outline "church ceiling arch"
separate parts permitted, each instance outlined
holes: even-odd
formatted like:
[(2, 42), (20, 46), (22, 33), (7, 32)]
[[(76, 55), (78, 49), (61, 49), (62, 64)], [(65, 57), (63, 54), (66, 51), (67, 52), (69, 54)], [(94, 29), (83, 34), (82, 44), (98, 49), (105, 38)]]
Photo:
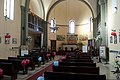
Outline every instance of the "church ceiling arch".
[[(68, 23), (70, 19), (74, 19), (75, 20), (77, 24), (75, 25), (86, 24), (88, 23), (86, 22), (82, 22), (85, 17), (87, 22), (87, 18), (91, 17), (94, 18), (94, 14), (92, 9), (88, 3), (86, 1), (82, 0), (74, 0), (74, 2), (71, 0), (59, 0), (57, 1), (49, 8), (47, 16), (46, 21), (48, 21), (48, 24), (51, 18), (57, 16), (56, 19), (57, 17), (56, 21), (57, 19), (57, 25), (60, 25), (58, 24), (62, 25), (66, 25), (67, 23), (67, 21)], [(64, 20), (60, 20), (60, 18), (62, 19)]]
[[(26, 0), (25, 5), (27, 11), (29, 12), (30, 11), (37, 15), (43, 19), (45, 18), (45, 14), (44, 7), (42, 0)], [(23, 1), (22, 4), (24, 3)]]
[[(69, 0), (59, 0), (55, 1), (49, 8), (46, 16), (46, 21), (47, 21), (52, 10), (53, 9), (58, 5), (63, 2), (67, 1), (71, 1)], [(85, 3), (84, 4), (88, 6), (92, 14), (93, 19), (94, 18), (94, 14), (95, 15), (93, 10), (90, 4), (90, 2), (89, 4), (87, 0), (75, 0), (78, 1)]]

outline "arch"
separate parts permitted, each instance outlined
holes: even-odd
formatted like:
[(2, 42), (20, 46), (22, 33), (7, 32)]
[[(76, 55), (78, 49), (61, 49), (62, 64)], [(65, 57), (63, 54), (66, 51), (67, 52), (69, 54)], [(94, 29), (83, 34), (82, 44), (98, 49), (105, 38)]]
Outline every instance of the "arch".
[(30, 0), (26, 0), (25, 5), (26, 10), (28, 11), (29, 9)]
[(43, 19), (45, 19), (45, 10), (44, 5), (42, 0), (40, 0), (41, 4), (42, 4), (43, 12)]
[[(49, 9), (46, 17), (46, 21), (48, 21), (48, 20), (50, 13), (55, 6), (61, 2), (66, 1), (67, 0), (59, 0), (55, 2)], [(92, 14), (93, 19), (94, 18), (94, 14), (93, 10), (89, 4), (87, 4), (89, 3), (84, 0), (77, 0), (80, 1), (86, 4), (89, 8)]]
[[(45, 19), (45, 11), (44, 6), (42, 0), (38, 0), (39, 6), (41, 2), (42, 10), (43, 13), (41, 14), (43, 15), (42, 18)], [(26, 0), (25, 5), (26, 10), (29, 11), (30, 0)]]
[[(30, 4), (30, 0), (26, 0), (25, 2), (23, 2), (24, 0), (22, 1), (22, 5), (21, 5), (21, 28), (23, 29), (21, 30), (21, 45), (26, 45), (27, 43), (26, 40), (28, 36), (28, 12), (29, 12), (29, 4)], [(43, 13), (43, 15), (46, 15)], [(38, 4), (39, 4), (39, 1)], [(44, 11), (44, 9), (43, 10)], [(42, 4), (42, 3), (41, 4)], [(43, 6), (43, 5), (42, 6)]]

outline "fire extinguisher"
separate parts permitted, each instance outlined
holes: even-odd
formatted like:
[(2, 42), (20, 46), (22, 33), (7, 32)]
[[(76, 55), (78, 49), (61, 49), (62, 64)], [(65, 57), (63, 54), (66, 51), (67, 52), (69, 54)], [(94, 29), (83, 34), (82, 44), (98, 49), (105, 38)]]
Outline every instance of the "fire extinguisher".
[(10, 40), (11, 36), (10, 37), (9, 33), (6, 33), (5, 38), (5, 44), (10, 44)]

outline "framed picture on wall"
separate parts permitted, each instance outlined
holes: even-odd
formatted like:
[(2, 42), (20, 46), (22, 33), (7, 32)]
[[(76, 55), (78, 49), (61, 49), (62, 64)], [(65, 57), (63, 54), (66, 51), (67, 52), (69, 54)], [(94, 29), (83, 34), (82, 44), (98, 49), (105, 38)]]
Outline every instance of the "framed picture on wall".
[(88, 35), (79, 35), (79, 41), (87, 41), (88, 39)]
[(12, 38), (12, 44), (17, 44), (17, 38)]
[(78, 39), (78, 35), (67, 35), (67, 40), (68, 44), (76, 44)]
[(113, 43), (113, 36), (110, 36), (110, 43)]
[(1, 35), (0, 37), (0, 44), (1, 42)]
[(114, 44), (117, 44), (117, 35), (115, 35), (114, 38)]
[(120, 31), (119, 33), (119, 44), (120, 42)]
[(64, 41), (65, 39), (65, 35), (58, 35), (56, 36), (57, 40), (58, 41)]

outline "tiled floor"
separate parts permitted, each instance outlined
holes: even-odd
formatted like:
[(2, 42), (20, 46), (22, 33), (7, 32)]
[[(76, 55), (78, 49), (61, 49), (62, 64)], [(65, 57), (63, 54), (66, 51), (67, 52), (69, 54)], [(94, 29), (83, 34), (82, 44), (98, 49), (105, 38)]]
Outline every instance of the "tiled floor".
[(99, 63), (99, 60), (95, 58), (94, 57), (94, 62), (98, 63), (97, 64), (97, 67), (100, 67), (100, 74), (105, 74), (107, 79), (108, 80), (120, 80), (120, 79), (116, 79), (116, 75), (118, 74), (114, 74), (113, 70), (114, 72), (116, 69), (111, 65), (107, 63), (107, 65), (105, 62)]
[[(112, 70), (113, 71), (115, 71), (115, 68), (109, 64), (99, 63), (98, 62), (98, 61), (95, 57), (94, 62), (96, 62), (98, 67), (100, 67), (100, 74), (105, 74), (107, 79), (108, 80), (120, 80), (120, 79), (116, 79), (116, 75), (118, 74), (113, 74)], [(25, 75), (19, 74), (18, 75), (18, 79), (16, 80), (26, 80), (26, 78), (32, 75), (44, 67), (48, 65), (54, 61), (51, 61), (47, 63), (46, 64), (41, 66), (42, 67), (36, 67), (35, 70), (31, 70), (33, 71), (29, 70), (28, 72), (29, 73)], [(6, 77), (2, 80), (10, 80), (10, 77)], [(57, 60), (62, 56), (56, 56), (55, 60)]]
[(113, 72), (110, 72), (116, 70), (112, 68), (114, 67), (110, 66), (110, 64), (97, 63), (97, 66), (101, 67), (100, 68), (100, 74), (105, 74), (107, 79), (108, 80), (116, 80), (116, 74), (113, 74)]

